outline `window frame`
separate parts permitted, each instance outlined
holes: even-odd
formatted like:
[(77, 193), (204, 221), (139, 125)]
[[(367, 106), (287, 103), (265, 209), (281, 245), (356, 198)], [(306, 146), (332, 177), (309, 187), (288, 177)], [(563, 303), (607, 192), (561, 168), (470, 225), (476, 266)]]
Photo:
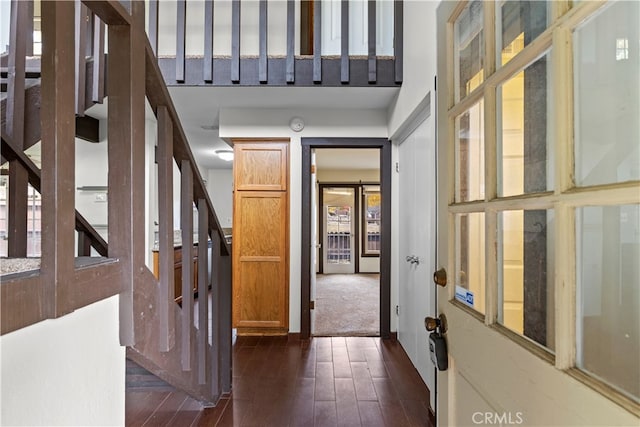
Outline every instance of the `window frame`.
[[(604, 206), (640, 203), (640, 181), (578, 187), (574, 183), (574, 112), (573, 33), (585, 21), (599, 13), (610, 2), (600, 1), (574, 3), (569, 0), (548, 1), (549, 13), (547, 28), (507, 63), (497, 67), (496, 40), (496, 2), (484, 1), (484, 81), (463, 98), (456, 102), (455, 57), (454, 28), (456, 20), (469, 2), (460, 0), (447, 21), (446, 94), (448, 197), (448, 271), (455, 271), (457, 247), (455, 219), (458, 214), (485, 213), (485, 315), (456, 300), (454, 286), (449, 287), (449, 302), (563, 371), (598, 391), (634, 414), (640, 414), (640, 405), (604, 382), (576, 367), (576, 349), (577, 345), (576, 324), (576, 208), (592, 205)], [(553, 210), (555, 214), (555, 234), (553, 238), (555, 268), (554, 272), (555, 348), (552, 352), (498, 323), (499, 288), (497, 254), (499, 212), (511, 210), (538, 210)], [(498, 106), (497, 88), (549, 50), (552, 64), (549, 70), (548, 83), (555, 89), (549, 94), (554, 122), (550, 130), (549, 151), (553, 153), (552, 190), (534, 193), (502, 197), (498, 196), (497, 172)], [(484, 102), (484, 148), (485, 200), (456, 202), (458, 170), (456, 160), (456, 118), (481, 100)]]
[[(367, 209), (368, 205), (367, 200), (367, 192), (364, 188), (368, 185), (361, 185), (360, 189), (362, 196), (362, 200), (361, 219), (362, 223), (361, 232), (361, 257), (380, 257), (380, 250), (368, 250), (368, 228)], [(382, 211), (380, 211), (380, 217), (376, 220), (380, 229), (382, 222)], [(379, 190), (376, 192), (381, 199), (381, 191)], [(380, 208), (382, 205), (380, 201)]]

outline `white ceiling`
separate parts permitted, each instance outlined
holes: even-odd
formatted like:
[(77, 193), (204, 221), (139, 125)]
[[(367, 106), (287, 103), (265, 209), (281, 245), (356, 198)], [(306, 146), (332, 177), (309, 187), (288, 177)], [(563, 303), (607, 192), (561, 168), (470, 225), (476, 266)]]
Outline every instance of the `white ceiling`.
[[(226, 162), (218, 158), (213, 152), (219, 149), (229, 149), (229, 145), (218, 137), (219, 113), (221, 108), (242, 108), (321, 109), (387, 110), (397, 95), (399, 88), (362, 87), (177, 87), (173, 86), (168, 89), (195, 158), (202, 169), (232, 169), (232, 162)], [(336, 150), (332, 149), (320, 154), (320, 160), (326, 169), (373, 169), (379, 167), (378, 154), (375, 149), (372, 154), (365, 154), (366, 150), (359, 150), (357, 156), (344, 150)], [(88, 114), (99, 119), (107, 119), (107, 99), (103, 104), (98, 104), (87, 110)], [(152, 115), (151, 109), (147, 107), (147, 115)]]
[[(307, 108), (320, 109), (348, 109), (387, 110), (397, 95), (399, 88), (357, 87), (178, 87), (172, 86), (169, 90), (195, 158), (202, 168), (210, 169), (231, 168), (232, 162), (223, 162), (212, 153), (217, 149), (229, 148), (225, 141), (218, 139), (219, 112), (221, 108), (256, 108), (303, 109)], [(335, 164), (330, 168), (371, 169), (371, 159), (366, 156), (344, 156), (336, 152)]]

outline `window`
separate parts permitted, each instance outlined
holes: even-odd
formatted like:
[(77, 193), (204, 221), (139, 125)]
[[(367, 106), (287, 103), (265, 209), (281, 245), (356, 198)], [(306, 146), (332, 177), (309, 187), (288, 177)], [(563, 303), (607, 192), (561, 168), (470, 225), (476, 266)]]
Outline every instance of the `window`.
[(380, 256), (380, 240), (381, 218), (381, 195), (379, 186), (362, 186), (363, 198), (363, 229), (362, 256)]
[[(615, 390), (607, 395), (624, 406), (637, 409), (640, 400), (640, 213), (640, 63), (637, 54), (640, 50), (639, 1), (584, 2), (516, 1), (481, 2), (473, 0), (460, 3), (448, 20), (448, 86), (453, 92), (448, 104), (446, 133), (453, 167), (449, 170), (450, 188), (448, 225), (452, 258), (448, 267), (454, 274), (455, 288), (450, 290), (451, 302), (525, 347), (597, 389)], [(556, 319), (557, 308), (576, 315)]]

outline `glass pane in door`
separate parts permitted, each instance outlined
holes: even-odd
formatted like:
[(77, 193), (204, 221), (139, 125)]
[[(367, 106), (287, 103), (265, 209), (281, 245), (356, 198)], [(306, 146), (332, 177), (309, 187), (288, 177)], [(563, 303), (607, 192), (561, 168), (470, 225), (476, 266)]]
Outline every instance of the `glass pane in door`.
[(324, 227), (323, 233), (324, 247), (324, 266), (323, 273), (328, 274), (347, 274), (354, 273), (355, 235), (355, 222), (356, 218), (355, 201), (355, 189), (351, 187), (324, 187), (323, 191)]
[(350, 244), (351, 232), (351, 206), (327, 206), (327, 236), (328, 242), (327, 257), (327, 261), (332, 264), (345, 264), (351, 262), (351, 248)]

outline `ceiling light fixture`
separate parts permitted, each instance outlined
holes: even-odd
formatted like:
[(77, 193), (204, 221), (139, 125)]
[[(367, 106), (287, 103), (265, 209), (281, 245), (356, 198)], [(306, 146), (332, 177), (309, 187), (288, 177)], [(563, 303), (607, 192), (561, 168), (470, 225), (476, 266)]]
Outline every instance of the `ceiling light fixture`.
[(217, 150), (213, 152), (221, 159), (225, 161), (232, 161), (234, 157), (234, 154), (232, 150)]

